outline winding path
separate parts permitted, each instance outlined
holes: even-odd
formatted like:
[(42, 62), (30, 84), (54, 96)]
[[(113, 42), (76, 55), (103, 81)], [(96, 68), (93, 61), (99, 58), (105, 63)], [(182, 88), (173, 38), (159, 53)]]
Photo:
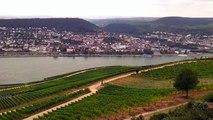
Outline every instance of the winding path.
[[(134, 74), (136, 74), (136, 72), (130, 72), (123, 74), (119, 75), (106, 79), (100, 81), (93, 84), (87, 87), (89, 88), (91, 92), (74, 99), (67, 102), (61, 104), (52, 108), (48, 109), (33, 115), (29, 117), (24, 119), (25, 120), (33, 120), (34, 118), (38, 118), (39, 116), (43, 116), (45, 114), (49, 114), (47, 113), (52, 112), (58, 109), (65, 107), (81, 100), (94, 94), (99, 90), (100, 90), (101, 87), (103, 87), (103, 84), (107, 83), (123, 78), (130, 76)], [(160, 66), (147, 69), (143, 70), (140, 70), (139, 73), (151, 71), (152, 70), (161, 69), (165, 67), (173, 66), (179, 64), (190, 63), (195, 62), (197, 61), (186, 61), (184, 62), (180, 62), (168, 64)]]
[(135, 74), (135, 72), (131, 72), (129, 73), (128, 73), (114, 77), (107, 79), (104, 80), (104, 82), (100, 81), (93, 84), (88, 87), (91, 92), (86, 94), (74, 99), (67, 102), (66, 102), (54, 107), (41, 112), (33, 115), (29, 117), (24, 119), (25, 120), (33, 120), (34, 118), (38, 118), (39, 116), (43, 116), (45, 114), (49, 114), (47, 113), (52, 112), (58, 109), (65, 107), (81, 100), (94, 94), (104, 85), (102, 84), (108, 83), (115, 80), (127, 77), (133, 74)]

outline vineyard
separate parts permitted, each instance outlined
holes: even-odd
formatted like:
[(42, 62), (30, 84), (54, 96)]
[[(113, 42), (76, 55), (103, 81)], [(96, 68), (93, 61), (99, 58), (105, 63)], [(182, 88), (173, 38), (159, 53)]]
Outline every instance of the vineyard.
[(213, 60), (206, 61), (202, 60), (204, 61), (199, 61), (191, 63), (180, 64), (163, 68), (155, 70), (148, 71), (146, 72), (142, 72), (141, 74), (137, 75), (133, 75), (126, 78), (117, 80), (112, 82), (112, 84), (125, 87), (140, 88), (154, 89), (157, 88), (173, 88), (173, 83), (175, 78), (181, 70), (185, 68), (189, 68), (196, 72), (197, 73), (199, 77), (199, 81), (200, 81), (197, 88), (201, 88), (204, 87), (209, 88), (213, 88), (213, 64)]
[(107, 115), (110, 114), (114, 114), (119, 111), (122, 110), (126, 110), (130, 112), (131, 112), (131, 107), (134, 106), (146, 104), (151, 102), (156, 101), (162, 98), (166, 95), (174, 93), (174, 89), (144, 89), (126, 88), (117, 86), (109, 85), (99, 91), (98, 93), (79, 102), (74, 104), (58, 110), (43, 116), (38, 119), (45, 120), (57, 120), (61, 119), (72, 120), (83, 119), (94, 118), (99, 116), (103, 117), (105, 116), (107, 120)]
[(204, 79), (213, 78), (213, 72), (212, 74), (213, 68), (213, 60), (208, 60), (210, 61), (198, 61), (194, 63), (186, 64), (182, 64), (169, 67), (164, 68), (162, 69), (154, 70), (147, 72), (142, 73), (140, 76), (140, 77), (147, 78), (154, 80), (170, 80), (175, 78), (180, 71), (184, 68), (189, 68), (198, 73), (198, 75), (200, 79)]
[[(116, 116), (117, 113), (125, 112), (131, 117), (133, 107), (146, 105), (153, 102), (158, 101), (172, 94), (178, 92), (172, 87), (173, 82), (172, 81), (183, 68), (189, 68), (198, 73), (200, 80), (205, 82), (207, 79), (207, 84), (200, 84), (197, 89), (207, 88), (213, 88), (212, 84), (213, 72), (213, 61), (198, 61), (197, 62), (180, 64), (159, 69), (152, 70), (139, 74), (135, 74), (128, 77), (123, 77), (106, 85), (95, 94), (82, 100), (66, 106), (44, 115), (37, 118), (43, 120), (57, 120), (62, 119), (66, 120), (87, 119), (94, 119), (103, 118), (108, 119), (112, 116)], [(115, 78), (116, 75), (120, 75), (124, 73), (146, 69), (151, 67), (162, 66), (160, 65), (153, 66), (134, 67), (122, 66), (115, 66), (98, 68), (81, 71), (50, 77), (41, 82), (38, 82), (26, 84), (21, 87), (16, 87), (12, 89), (8, 86), (9, 89), (0, 88), (0, 112), (1, 110), (0, 119), (3, 120), (18, 120), (23, 119), (40, 112), (74, 99), (80, 96), (84, 95), (94, 90), (87, 86), (99, 84), (97, 81), (103, 80), (111, 77)], [(204, 98), (212, 101), (212, 93)]]
[(20, 104), (46, 96), (54, 94), (70, 89), (74, 88), (90, 83), (95, 82), (99, 80), (119, 74), (127, 72), (135, 69), (139, 67), (122, 67), (116, 66), (114, 67), (110, 67), (102, 68), (95, 70), (88, 71), (83, 73), (68, 77), (65, 77), (54, 80), (36, 84), (28, 85), (30, 86), (20, 88), (3, 91), (0, 91), (0, 110), (1, 110), (19, 105)]
[(20, 120), (30, 115), (40, 111), (43, 110), (44, 110), (51, 107), (55, 105), (66, 101), (77, 97), (79, 96), (87, 93), (90, 92), (87, 88), (86, 90), (81, 90), (74, 93), (63, 96), (58, 97), (50, 100), (48, 101), (43, 102), (36, 104), (35, 104), (22, 108), (12, 111), (1, 114), (0, 117), (1, 120), (17, 120), (21, 119)]

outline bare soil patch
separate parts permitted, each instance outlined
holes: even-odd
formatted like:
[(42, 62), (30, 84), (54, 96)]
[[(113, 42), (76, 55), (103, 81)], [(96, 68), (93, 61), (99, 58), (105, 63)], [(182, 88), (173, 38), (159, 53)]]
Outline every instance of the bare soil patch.
[[(103, 117), (98, 117), (94, 119), (99, 120), (115, 120), (130, 119), (131, 116), (135, 116), (140, 114), (144, 114), (145, 115), (144, 118), (147, 119), (149, 118), (156, 113), (160, 111), (157, 110), (161, 109), (162, 112), (168, 112), (167, 108), (171, 107), (172, 106), (180, 105), (188, 102), (191, 100), (197, 99), (207, 94), (208, 93), (213, 91), (213, 90), (200, 90), (198, 91), (191, 91), (189, 94), (189, 98), (187, 98), (186, 99), (184, 91), (183, 93), (174, 94), (166, 97), (167, 98), (162, 99), (159, 101), (153, 103), (140, 106), (137, 106), (132, 108), (128, 110), (124, 110), (117, 113), (117, 114), (105, 116)], [(213, 104), (209, 104), (211, 105), (209, 106), (213, 108)]]

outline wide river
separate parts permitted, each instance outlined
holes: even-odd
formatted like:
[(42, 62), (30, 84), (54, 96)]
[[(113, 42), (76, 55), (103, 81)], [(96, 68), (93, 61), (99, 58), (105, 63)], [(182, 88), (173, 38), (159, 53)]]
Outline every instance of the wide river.
[[(190, 56), (186, 57), (172, 56), (155, 56), (151, 58), (141, 57), (134, 57), (130, 56), (126, 57), (115, 57), (109, 56), (111, 57), (60, 57), (56, 58), (50, 57), (29, 57), (7, 58), (0, 58), (0, 84), (9, 84), (24, 83), (43, 80), (44, 78), (61, 74), (80, 70), (90, 68), (104, 66), (112, 66), (116, 65), (129, 66), (140, 66), (157, 64), (175, 61), (194, 58), (194, 57)], [(212, 56), (209, 54), (201, 55), (196, 56), (196, 57), (203, 56)]]

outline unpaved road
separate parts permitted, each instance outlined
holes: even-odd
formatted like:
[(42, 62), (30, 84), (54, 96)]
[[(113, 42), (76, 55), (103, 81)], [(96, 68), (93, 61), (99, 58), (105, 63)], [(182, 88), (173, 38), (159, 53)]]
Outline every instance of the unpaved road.
[[(127, 73), (116, 76), (106, 79), (103, 80), (95, 83), (89, 86), (88, 88), (89, 88), (91, 92), (87, 94), (83, 95), (79, 97), (69, 101), (61, 104), (52, 108), (46, 110), (33, 115), (29, 117), (24, 119), (25, 120), (33, 120), (34, 118), (38, 118), (38, 116), (43, 116), (43, 114), (49, 114), (47, 113), (52, 112), (63, 107), (70, 105), (73, 103), (77, 102), (85, 98), (94, 94), (102, 87), (103, 83), (106, 84), (104, 83), (109, 83), (109, 82), (117, 80), (123, 78), (130, 76), (133, 74), (136, 74), (136, 72), (131, 72)], [(165, 67), (173, 66), (178, 64), (191, 63), (196, 61), (187, 61), (185, 62), (181, 62), (169, 64), (156, 67), (154, 67), (152, 68), (139, 71), (139, 73), (151, 71), (152, 70), (161, 69)]]
[[(48, 113), (56, 110), (66, 106), (70, 105), (83, 99), (84, 98), (85, 98), (94, 94), (102, 87), (102, 81), (100, 81), (98, 82), (93, 84), (88, 87), (89, 88), (91, 92), (86, 94), (74, 99), (67, 102), (66, 102), (54, 107), (41, 112), (33, 115), (29, 117), (24, 119), (25, 120), (33, 120), (34, 118), (38, 118), (38, 116), (43, 116), (43, 114), (48, 114)], [(135, 72), (132, 72), (128, 73), (114, 77), (107, 79), (105, 79), (103, 83), (106, 84), (104, 83), (108, 83), (115, 80), (127, 77), (133, 74), (135, 74)]]
[[(205, 95), (210, 92), (213, 92), (213, 90), (211, 89), (208, 90), (190, 91), (189, 95), (190, 97), (189, 99), (185, 98), (185, 93), (180, 93), (171, 95), (167, 98), (160, 100), (162, 101), (155, 102), (151, 104), (140, 107), (138, 107), (139, 109), (136, 108), (135, 111), (135, 117), (139, 117), (141, 115), (143, 116), (145, 120), (149, 120), (151, 116), (152, 116), (159, 113), (165, 113), (171, 111), (169, 110), (173, 110), (178, 107), (182, 106), (186, 104), (190, 101), (201, 97)], [(123, 120), (131, 120), (132, 117), (128, 117)], [(133, 110), (134, 112), (134, 109)]]

